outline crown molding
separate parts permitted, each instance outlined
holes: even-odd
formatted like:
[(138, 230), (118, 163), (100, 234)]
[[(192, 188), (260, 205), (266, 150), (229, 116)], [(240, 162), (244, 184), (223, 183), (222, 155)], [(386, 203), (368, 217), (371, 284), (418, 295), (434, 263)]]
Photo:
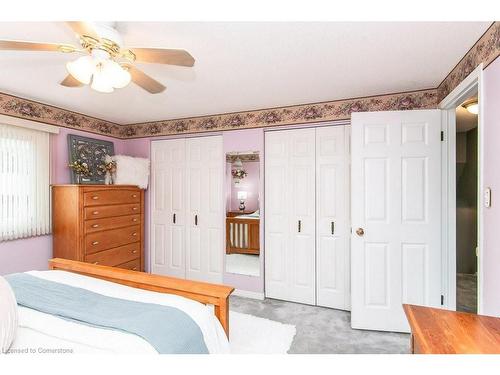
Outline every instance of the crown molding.
[(500, 22), (495, 21), (445, 78), (437, 88), (417, 91), (338, 100), (325, 102), (213, 115), (122, 125), (65, 109), (0, 92), (0, 114), (31, 120), (57, 126), (74, 129), (116, 138), (127, 139), (194, 133), (257, 128), (273, 126), (314, 123), (349, 119), (352, 112), (424, 109), (437, 108), (439, 102), (450, 92), (482, 62), (485, 68), (500, 55)]

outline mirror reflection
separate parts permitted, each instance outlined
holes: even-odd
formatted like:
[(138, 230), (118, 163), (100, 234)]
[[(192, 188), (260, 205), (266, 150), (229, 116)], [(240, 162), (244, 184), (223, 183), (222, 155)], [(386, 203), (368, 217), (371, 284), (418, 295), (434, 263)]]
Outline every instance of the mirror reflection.
[(227, 193), (226, 210), (226, 272), (252, 276), (260, 276), (260, 216), (259, 212), (260, 204), (259, 196), (260, 178), (260, 160), (258, 151), (250, 151), (248, 152), (230, 152), (226, 154), (226, 189)]

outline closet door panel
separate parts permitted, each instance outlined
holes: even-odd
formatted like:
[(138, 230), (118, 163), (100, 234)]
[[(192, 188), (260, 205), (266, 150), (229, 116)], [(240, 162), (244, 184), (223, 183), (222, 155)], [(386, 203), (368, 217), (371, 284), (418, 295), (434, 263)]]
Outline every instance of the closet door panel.
[(203, 147), (202, 138), (188, 138), (186, 142), (185, 154), (187, 179), (187, 200), (186, 204), (187, 208), (186, 228), (187, 232), (186, 241), (186, 248), (187, 252), (186, 263), (186, 278), (196, 280), (203, 280), (203, 271), (202, 266), (204, 262), (202, 245), (203, 241), (203, 230), (201, 224), (202, 201), (204, 193), (203, 189), (204, 167), (202, 162), (203, 158)]
[(290, 144), (289, 175), (292, 179), (289, 185), (291, 199), (287, 202), (291, 207), (290, 247), (291, 253), (289, 260), (289, 281), (291, 292), (291, 301), (310, 304), (316, 304), (315, 291), (315, 244), (316, 240), (315, 233), (315, 129), (302, 129), (290, 131)]
[(289, 279), (290, 237), (291, 213), (290, 202), (288, 163), (289, 155), (289, 132), (270, 132), (265, 134), (265, 259), (265, 288), (266, 296), (271, 298), (286, 299), (290, 298)]
[(317, 305), (341, 309), (349, 309), (349, 254), (347, 241), (349, 226), (348, 221), (347, 170), (347, 164), (346, 131), (344, 126), (321, 127), (316, 130), (316, 188), (317, 256), (316, 261)]
[(188, 227), (187, 246), (189, 254), (187, 265), (187, 278), (197, 280), (211, 282), (222, 282), (223, 228), (223, 192), (222, 188), (224, 175), (223, 170), (223, 159), (222, 136), (191, 138), (186, 140), (186, 152), (188, 180), (188, 216), (189, 220)]
[(314, 275), (315, 263), (315, 194), (314, 183), (315, 133), (314, 129), (282, 131), (266, 133), (265, 176), (266, 217), (265, 230), (266, 254), (265, 258), (266, 268), (266, 296), (303, 303), (315, 304), (315, 279)]
[(204, 261), (203, 267), (204, 281), (218, 283), (222, 282), (222, 274), (224, 247), (223, 237), (224, 207), (224, 193), (223, 189), (224, 173), (224, 160), (222, 136), (203, 137), (203, 151), (205, 168), (203, 178), (204, 184), (203, 184), (200, 221), (202, 228), (202, 243), (204, 247), (203, 257)]
[(184, 227), (185, 217), (185, 169), (184, 154), (185, 144), (184, 139), (152, 142), (152, 184), (154, 192), (151, 199), (151, 213), (152, 217), (151, 230), (151, 247), (152, 251), (151, 264), (151, 272), (185, 278), (185, 231)]

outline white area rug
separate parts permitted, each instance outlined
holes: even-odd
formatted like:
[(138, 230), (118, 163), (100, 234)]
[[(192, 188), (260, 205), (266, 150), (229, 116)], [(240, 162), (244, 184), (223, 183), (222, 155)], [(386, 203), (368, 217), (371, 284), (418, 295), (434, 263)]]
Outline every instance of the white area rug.
[(286, 324), (246, 314), (230, 311), (230, 344), (232, 354), (286, 354), (290, 348), (294, 337), (296, 333), (296, 328), (294, 325)]
[(258, 255), (242, 254), (227, 254), (226, 257), (226, 272), (245, 275), (254, 276), (259, 276), (260, 270), (260, 261)]

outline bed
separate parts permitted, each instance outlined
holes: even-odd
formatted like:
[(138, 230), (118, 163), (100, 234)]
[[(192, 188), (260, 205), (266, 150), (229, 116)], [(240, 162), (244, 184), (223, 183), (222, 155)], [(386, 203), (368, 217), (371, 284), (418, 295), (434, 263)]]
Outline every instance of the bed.
[[(229, 304), (228, 299), (234, 288), (227, 286), (191, 281), (121, 269), (56, 258), (49, 261), (49, 271), (32, 271), (22, 274), (72, 289), (81, 288), (91, 293), (115, 300), (125, 300), (143, 306), (148, 305), (180, 311), (188, 316), (199, 327), (208, 353), (229, 353)], [(14, 353), (31, 348), (39, 350), (65, 350), (72, 353), (116, 353), (123, 354), (130, 353), (139, 354), (158, 353), (158, 349), (143, 337), (118, 330), (83, 324), (34, 309), (19, 305), (19, 322), (17, 333), (10, 349)], [(157, 329), (163, 323), (155, 322)]]
[(226, 216), (226, 254), (248, 254), (259, 255), (260, 251), (260, 219), (259, 211), (253, 212), (255, 213), (233, 216)]

